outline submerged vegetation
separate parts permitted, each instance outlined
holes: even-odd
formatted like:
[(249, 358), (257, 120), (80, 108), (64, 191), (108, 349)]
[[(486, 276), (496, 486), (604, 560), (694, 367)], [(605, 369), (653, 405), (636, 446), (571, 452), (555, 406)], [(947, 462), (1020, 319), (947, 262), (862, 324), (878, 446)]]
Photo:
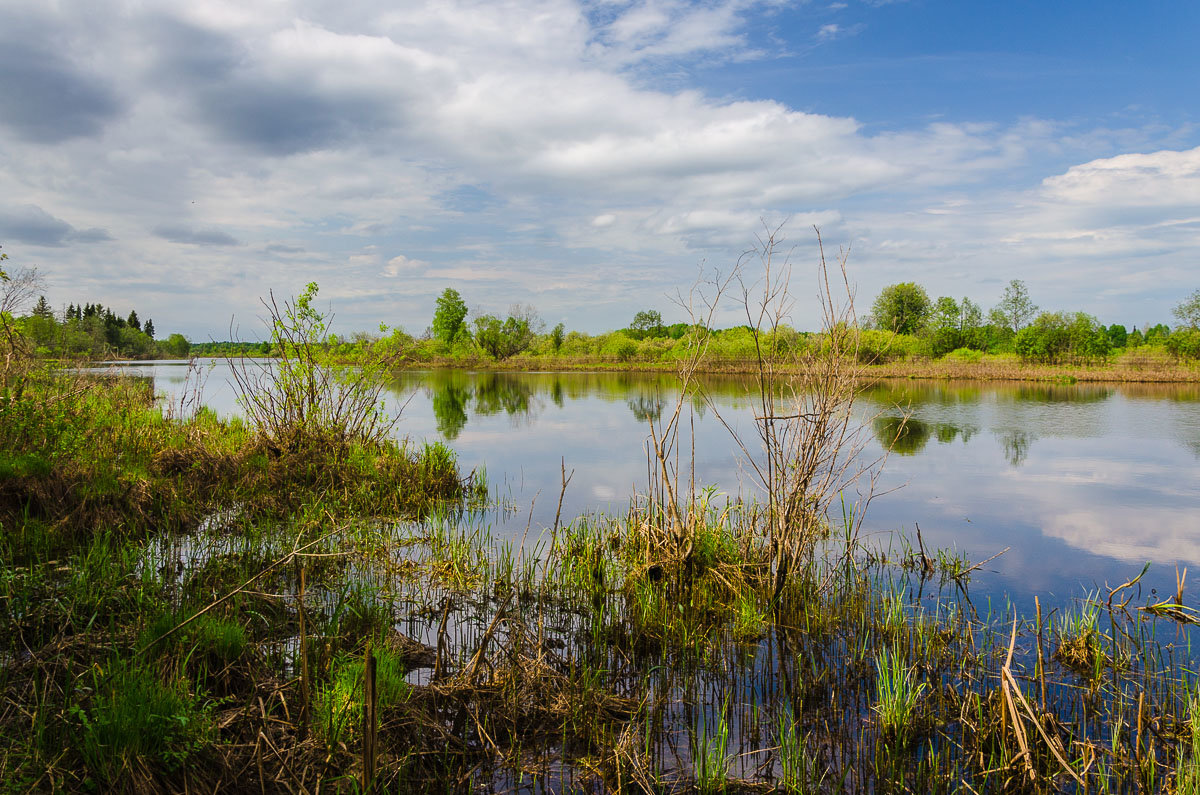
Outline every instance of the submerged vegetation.
[[(448, 448), (397, 443), (372, 370), (337, 374), (318, 355), (328, 320), (313, 309), (314, 288), (280, 307), (268, 301), (276, 365), (236, 362), (248, 420), (218, 418), (191, 396), (170, 407), (156, 404), (147, 382), (46, 369), (26, 354), (4, 372), (0, 424), (0, 788), (8, 791), (244, 791), (918, 792), (1197, 791), (1200, 708), (1182, 576), (1173, 602), (1132, 605), (1133, 582), (1086, 600), (1068, 615), (1025, 617), (1010, 608), (981, 610), (969, 599), (970, 562), (921, 547), (892, 563), (858, 533), (881, 461), (863, 461), (864, 441), (874, 434), (896, 449), (908, 438), (905, 416), (855, 419), (865, 366), (843, 269), (819, 267), (827, 344), (815, 349), (782, 344), (791, 273), (772, 233), (760, 245), (762, 272), (751, 277), (748, 264), (692, 291), (693, 326), (701, 328), (727, 292), (739, 296), (752, 340), (754, 429), (732, 438), (763, 489), (760, 501), (730, 500), (697, 482), (679, 433), (697, 408), (720, 413), (697, 378), (719, 337), (697, 334), (675, 370), (681, 387), (675, 404), (634, 407), (650, 426), (646, 486), (622, 515), (568, 517), (518, 540), (496, 539), (469, 509), (487, 486), (460, 472)], [(498, 388), (467, 400), (520, 403)]]

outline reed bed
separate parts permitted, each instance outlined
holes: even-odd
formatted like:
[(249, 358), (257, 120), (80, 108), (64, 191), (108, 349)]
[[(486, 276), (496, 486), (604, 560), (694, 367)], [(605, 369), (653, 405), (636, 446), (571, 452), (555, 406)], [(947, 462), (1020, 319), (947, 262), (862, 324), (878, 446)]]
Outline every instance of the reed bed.
[[(731, 792), (798, 791), (1187, 791), (1195, 780), (1195, 688), (1190, 628), (1141, 610), (1088, 600), (1070, 617), (979, 615), (959, 581), (847, 552), (833, 536), (774, 603), (768, 540), (755, 505), (710, 505), (695, 524), (702, 540), (691, 563), (654, 557), (645, 528), (655, 515), (642, 502), (621, 517), (587, 516), (562, 526), (522, 553), (449, 515), (401, 523), (214, 525), (204, 533), (163, 537), (137, 547), (96, 545), (61, 568), (62, 626), (19, 627), (22, 647), (7, 646), (0, 687), (5, 776), (12, 789), (171, 791), (357, 789), (428, 791)], [(1065, 652), (1081, 635), (1091, 652), (1086, 665), (1076, 665)], [(1163, 627), (1179, 628), (1178, 638), (1163, 643)], [(9, 594), (30, 588), (9, 575)]]

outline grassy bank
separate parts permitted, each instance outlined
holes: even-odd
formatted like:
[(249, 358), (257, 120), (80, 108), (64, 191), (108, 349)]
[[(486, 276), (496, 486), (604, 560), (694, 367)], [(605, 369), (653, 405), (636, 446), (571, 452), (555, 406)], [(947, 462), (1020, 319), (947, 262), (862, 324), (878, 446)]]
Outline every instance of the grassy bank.
[[(282, 615), (266, 594), (265, 558), (288, 552), (274, 548), (281, 531), (299, 545), (329, 527), (426, 515), (437, 506), (462, 503), (474, 486), (458, 472), (452, 453), (438, 444), (421, 448), (301, 431), (282, 444), (237, 420), (222, 420), (203, 408), (184, 416), (156, 405), (146, 380), (101, 378), (32, 369), (22, 373), (20, 393), (10, 393), (0, 406), (0, 649), (0, 732), (4, 739), (3, 779), (10, 790), (137, 788), (207, 756), (220, 743), (213, 714), (238, 686), (256, 687), (276, 676), (264, 668), (227, 671)], [(199, 533), (218, 534), (239, 550), (194, 569), (152, 564), (153, 550)], [(177, 629), (244, 574), (258, 576), (255, 589)], [(169, 637), (158, 654), (147, 645), (162, 634)]]
[[(1128, 383), (1200, 383), (1200, 363), (1150, 351), (1142, 351), (1091, 362), (1072, 364), (1048, 364), (1026, 361), (1012, 354), (982, 354), (977, 357), (946, 356), (938, 359), (917, 356), (862, 367), (861, 374), (864, 379), (904, 379), (945, 380)], [(519, 355), (500, 360), (484, 356), (434, 356), (425, 358), (391, 360), (388, 365), (396, 369), (465, 369), (504, 372), (554, 372), (591, 371), (676, 373), (682, 362), (678, 359), (643, 360), (634, 358), (623, 360), (616, 357), (530, 356)], [(755, 358), (736, 359), (708, 356), (698, 364), (696, 372), (711, 374), (754, 375), (759, 368)]]

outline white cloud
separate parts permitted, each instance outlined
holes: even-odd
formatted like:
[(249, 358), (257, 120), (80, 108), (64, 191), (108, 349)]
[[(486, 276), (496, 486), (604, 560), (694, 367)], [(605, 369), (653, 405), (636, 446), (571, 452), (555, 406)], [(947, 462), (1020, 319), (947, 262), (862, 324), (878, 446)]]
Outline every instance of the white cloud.
[[(1036, 285), (1074, 301), (1065, 284), (1086, 270), (1089, 289), (1102, 271), (1109, 289), (1143, 292), (1116, 260), (1138, 261), (1137, 273), (1183, 279), (1182, 265), (1152, 260), (1165, 245), (1184, 263), (1197, 249), (1197, 150), (1127, 154), (1013, 180), (1035, 153), (1132, 145), (1130, 130), (1075, 137), (1045, 122), (934, 124), (919, 128), (864, 127), (856, 118), (809, 112), (769, 99), (729, 99), (660, 76), (672, 68), (758, 56), (746, 23), (773, 6), (748, 0), (641, 0), (585, 5), (569, 0), (520, 0), (334, 5), (315, 0), (285, 0), (253, 7), (221, 0), (121, 5), (100, 16), (81, 0), (48, 6), (30, 0), (7, 13), (21, 20), (27, 46), (49, 50), (53, 41), (88, 41), (70, 60), (51, 60), (42, 82), (76, 85), (94, 96), (86, 116), (63, 116), (72, 133), (61, 140), (31, 140), (29, 131), (52, 122), (53, 106), (32, 108), (19, 123), (0, 121), (0, 192), (17, 207), (37, 207), (43, 226), (9, 224), (36, 248), (8, 253), (31, 258), (57, 246), (41, 265), (93, 299), (124, 305), (143, 290), (188, 332), (206, 339), (212, 317), (253, 313), (257, 295), (298, 289), (310, 279), (338, 282), (348, 295), (368, 290), (379, 275), (403, 276), (416, 304), (429, 305), (442, 280), (490, 281), (500, 303), (602, 268), (614, 302), (645, 292), (647, 277), (663, 292), (690, 281), (697, 261), (730, 262), (752, 241), (761, 219), (792, 217), (797, 238), (816, 222), (853, 246), (864, 293), (893, 278), (928, 281), (931, 292), (968, 293), (982, 272), (1027, 278), (1048, 259), (1060, 265), (1059, 284)], [(571, 321), (590, 329), (613, 324), (598, 314)], [(831, 22), (818, 35), (847, 35), (849, 27)]]
[(401, 255), (397, 255), (389, 260), (383, 270), (383, 274), (392, 278), (404, 276), (412, 276), (421, 274), (429, 267), (429, 263), (418, 259), (414, 259)]
[(1184, 151), (1162, 151), (1146, 154), (1125, 154), (1116, 157), (1096, 160), (1072, 167), (1064, 174), (1048, 178), (1043, 181), (1044, 192), (1048, 200), (1071, 204), (1096, 206), (1153, 207), (1187, 206), (1194, 210), (1200, 206), (1200, 147)]

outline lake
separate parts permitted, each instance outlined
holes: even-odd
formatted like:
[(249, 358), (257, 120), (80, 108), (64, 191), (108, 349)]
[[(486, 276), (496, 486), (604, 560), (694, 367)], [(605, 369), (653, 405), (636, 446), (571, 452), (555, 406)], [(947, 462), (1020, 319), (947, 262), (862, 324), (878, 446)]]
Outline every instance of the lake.
[[(863, 456), (875, 459), (895, 439), (863, 526), (874, 544), (900, 554), (894, 531), (912, 536), (919, 523), (926, 547), (951, 547), (976, 562), (1010, 548), (971, 578), (974, 600), (1008, 598), (1026, 611), (1037, 594), (1044, 604), (1058, 604), (1126, 581), (1150, 562), (1142, 598), (1153, 588), (1174, 592), (1176, 568), (1200, 569), (1200, 387), (1193, 385), (1053, 385), (906, 381), (882, 383), (867, 389), (856, 407), (869, 430)], [(444, 370), (401, 372), (389, 386), (389, 404), (402, 415), (395, 432), (415, 440), (442, 441), (457, 452), (463, 469), (484, 468), (499, 506), (486, 517), (496, 535), (532, 538), (554, 522), (564, 466), (573, 476), (563, 498), (563, 520), (591, 511), (623, 512), (633, 494), (646, 491), (649, 421), (673, 409), (679, 391), (670, 375), (633, 373), (503, 373)], [(712, 403), (690, 399), (684, 414), (685, 431), (694, 428), (696, 482), (729, 497), (760, 495), (717, 412), (754, 448), (753, 381), (742, 377), (708, 377), (701, 382)], [(190, 371), (184, 361), (122, 365), (119, 371), (153, 378), (157, 389), (175, 404), (202, 387), (203, 402), (225, 415), (238, 410), (226, 363), (217, 360)], [(693, 442), (685, 437), (680, 462), (686, 470)], [(910, 419), (897, 440), (898, 422), (907, 412)]]

